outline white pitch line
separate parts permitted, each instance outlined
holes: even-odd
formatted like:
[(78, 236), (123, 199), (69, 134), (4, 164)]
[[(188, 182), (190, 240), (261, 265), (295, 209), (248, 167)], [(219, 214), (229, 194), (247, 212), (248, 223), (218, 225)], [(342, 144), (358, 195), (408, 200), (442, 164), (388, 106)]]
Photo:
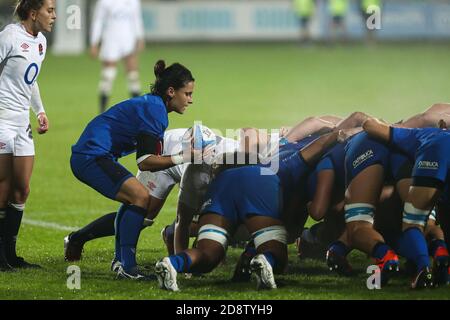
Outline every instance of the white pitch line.
[(72, 227), (59, 224), (51, 222), (46, 222), (38, 220), (26, 219), (24, 218), (22, 221), (26, 224), (33, 225), (31, 226), (36, 226), (46, 228), (58, 230), (67, 231), (74, 231), (80, 228), (76, 227)]

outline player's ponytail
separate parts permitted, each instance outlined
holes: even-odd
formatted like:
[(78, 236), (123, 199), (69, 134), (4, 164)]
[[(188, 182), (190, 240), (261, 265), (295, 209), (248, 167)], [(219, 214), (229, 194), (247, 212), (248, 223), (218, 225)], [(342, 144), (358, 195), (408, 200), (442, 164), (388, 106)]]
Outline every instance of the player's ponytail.
[(18, 0), (17, 4), (15, 8), (15, 13), (21, 21), (24, 21), (28, 19), (30, 11), (33, 10), (39, 10), (44, 4), (44, 0)]
[(175, 63), (166, 68), (164, 60), (158, 60), (154, 67), (154, 73), (156, 77), (155, 83), (151, 87), (151, 93), (159, 96), (165, 101), (169, 100), (166, 93), (168, 88), (171, 87), (177, 90), (184, 87), (190, 82), (195, 81), (189, 69), (178, 63)]
[(158, 60), (155, 65), (154, 68), (154, 73), (156, 77), (157, 78), (161, 77), (161, 76), (165, 69), (166, 65), (164, 60)]

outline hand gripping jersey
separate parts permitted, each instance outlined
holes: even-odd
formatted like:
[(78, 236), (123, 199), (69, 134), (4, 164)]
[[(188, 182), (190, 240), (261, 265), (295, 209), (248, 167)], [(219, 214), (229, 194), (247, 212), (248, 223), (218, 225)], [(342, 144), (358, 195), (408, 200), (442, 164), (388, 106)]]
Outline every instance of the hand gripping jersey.
[(36, 80), (40, 72), (42, 63), (45, 57), (47, 45), (45, 36), (41, 32), (35, 37), (26, 31), (21, 23), (8, 25), (4, 30), (0, 32), (0, 123), (15, 126), (28, 126), (29, 122), (29, 110), (31, 106), (36, 114), (44, 111), (40, 97)]
[[(138, 170), (136, 177), (149, 191), (150, 195), (159, 199), (166, 199), (173, 188), (175, 184), (179, 183), (187, 165), (189, 164), (180, 164), (167, 169), (155, 172)], [(180, 128), (166, 131), (164, 134), (163, 149), (162, 155), (171, 155), (179, 153), (182, 148), (182, 140), (187, 128)]]

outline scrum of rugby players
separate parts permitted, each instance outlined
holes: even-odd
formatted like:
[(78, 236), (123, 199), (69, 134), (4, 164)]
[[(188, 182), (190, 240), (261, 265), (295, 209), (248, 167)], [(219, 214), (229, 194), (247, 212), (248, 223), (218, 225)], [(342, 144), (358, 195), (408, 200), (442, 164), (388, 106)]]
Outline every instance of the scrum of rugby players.
[[(242, 128), (239, 140), (226, 148), (220, 148), (235, 160), (244, 153), (242, 165), (184, 165), (175, 182), (166, 184), (156, 175), (142, 175), (144, 185), (165, 188), (164, 200), (176, 182), (181, 184), (176, 218), (173, 224), (163, 229), (162, 234), (169, 256), (159, 261), (155, 269), (161, 288), (175, 291), (179, 290), (176, 278), (177, 273), (208, 273), (224, 259), (229, 242), (247, 241), (246, 245), (233, 274), (232, 281), (249, 281), (253, 272), (259, 289), (273, 289), (277, 287), (273, 274), (286, 272), (287, 261), (287, 244), (296, 242), (300, 256), (326, 257), (327, 266), (345, 277), (354, 274), (346, 256), (353, 249), (357, 249), (374, 258), (380, 272), (383, 287), (399, 269), (398, 255), (405, 257), (412, 279), (411, 288), (420, 288), (447, 284), (449, 257), (443, 231), (449, 232), (449, 218), (443, 215), (449, 208), (446, 176), (441, 171), (439, 177), (420, 177), (420, 171), (427, 173), (432, 169), (418, 168), (426, 164), (433, 165), (439, 161), (428, 161), (412, 151), (423, 149), (433, 139), (424, 137), (446, 134), (444, 130), (450, 121), (450, 104), (435, 104), (424, 112), (399, 123), (390, 126), (361, 112), (355, 112), (344, 119), (333, 116), (310, 117), (291, 128), (281, 128), (279, 135), (269, 135), (265, 131), (252, 128)], [(278, 161), (278, 166), (271, 178), (259, 178), (261, 167), (273, 171), (272, 164)], [(309, 229), (304, 227), (308, 217), (320, 222)], [(189, 236), (197, 236), (194, 248), (188, 249)], [(402, 134), (401, 130), (412, 131), (404, 128), (419, 128), (415, 134)], [(155, 218), (165, 200), (158, 202)], [(237, 203), (237, 209), (229, 207), (227, 203)], [(395, 145), (390, 136), (393, 131), (396, 135)], [(433, 266), (429, 266), (429, 256), (433, 257)], [(234, 194), (222, 190), (238, 190)], [(401, 148), (407, 145), (411, 148), (406, 150)], [(82, 245), (78, 252), (81, 258)], [(157, 175), (168, 175), (160, 171)], [(275, 199), (273, 194), (282, 195)], [(249, 186), (245, 181), (253, 181)]]
[[(233, 167), (227, 177), (222, 175), (231, 168), (221, 169), (209, 189), (200, 216), (197, 246), (169, 256), (157, 263), (156, 270), (161, 288), (178, 291), (176, 275), (181, 272), (208, 272), (215, 268), (224, 257), (230, 236), (239, 223), (244, 223), (250, 234), (250, 240), (236, 268), (234, 279), (247, 279), (248, 269), (255, 274), (258, 288), (270, 289), (277, 288), (273, 274), (284, 272), (287, 260), (286, 245), (299, 234), (309, 216), (315, 220), (324, 220), (316, 229), (315, 234), (302, 232), (300, 247), (310, 238), (328, 247), (326, 258), (329, 268), (345, 275), (352, 275), (352, 269), (345, 256), (353, 249), (357, 249), (373, 257), (380, 271), (382, 285), (386, 285), (390, 277), (399, 270), (398, 254), (406, 258), (412, 276), (411, 287), (415, 289), (448, 284), (448, 251), (441, 225), (448, 233), (448, 224), (442, 216), (447, 208), (446, 163), (445, 144), (447, 140), (446, 125), (450, 120), (450, 104), (435, 104), (424, 112), (391, 126), (357, 111), (345, 119), (330, 116), (309, 118), (303, 123), (284, 131), (275, 148), (269, 141), (271, 137), (253, 128), (245, 128), (244, 132), (254, 133), (240, 142), (245, 152), (256, 152), (260, 157), (278, 158), (280, 165), (276, 174), (282, 187), (283, 212), (277, 202), (263, 204), (256, 194), (279, 194), (279, 190), (267, 181), (252, 184), (252, 188), (247, 187), (241, 176), (245, 176), (254, 182), (258, 179), (250, 169)], [(446, 167), (432, 176), (430, 168), (424, 166)], [(339, 133), (332, 138), (328, 132), (340, 132), (342, 143), (337, 143)], [(234, 195), (223, 190), (239, 190)], [(237, 204), (236, 208), (230, 208), (227, 203)], [(433, 257), (433, 267), (429, 262), (429, 256)], [(431, 152), (426, 146), (432, 144)], [(290, 177), (282, 176), (288, 171)], [(426, 157), (434, 152), (434, 157)]]

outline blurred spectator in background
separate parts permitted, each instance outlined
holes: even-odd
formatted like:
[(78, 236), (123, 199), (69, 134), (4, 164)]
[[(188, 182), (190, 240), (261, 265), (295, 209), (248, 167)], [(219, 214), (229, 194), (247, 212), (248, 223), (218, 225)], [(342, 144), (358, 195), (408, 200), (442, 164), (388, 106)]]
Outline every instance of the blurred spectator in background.
[(102, 63), (101, 79), (99, 84), (100, 98), (100, 112), (105, 112), (117, 72), (117, 64), (120, 60), (124, 61), (127, 75), (128, 87), (131, 97), (141, 95), (141, 90), (138, 67), (138, 53), (144, 49), (144, 31), (140, 0), (98, 0), (95, 8), (91, 31), (91, 46), (90, 50), (91, 56), (95, 58), (99, 57)]
[(0, 30), (2, 30), (5, 26), (13, 21), (12, 17), (14, 9), (16, 2), (15, 0), (2, 0), (0, 3)]
[(308, 43), (311, 39), (310, 25), (311, 19), (315, 12), (315, 0), (293, 0), (294, 8), (299, 20), (301, 28), (301, 34), (300, 39), (302, 43)]
[(372, 18), (373, 13), (374, 15), (373, 6), (378, 7), (380, 11), (381, 9), (381, 4), (382, 6), (381, 0), (360, 0), (360, 7), (363, 20), (363, 26), (366, 31), (366, 42), (370, 43), (374, 43), (375, 41), (375, 35), (376, 29), (370, 29), (367, 24), (368, 20)]
[(328, 7), (330, 14), (332, 18), (331, 23), (330, 37), (332, 42), (336, 41), (340, 39), (345, 41), (347, 38), (345, 22), (345, 17), (348, 11), (349, 4), (349, 0), (329, 0)]

